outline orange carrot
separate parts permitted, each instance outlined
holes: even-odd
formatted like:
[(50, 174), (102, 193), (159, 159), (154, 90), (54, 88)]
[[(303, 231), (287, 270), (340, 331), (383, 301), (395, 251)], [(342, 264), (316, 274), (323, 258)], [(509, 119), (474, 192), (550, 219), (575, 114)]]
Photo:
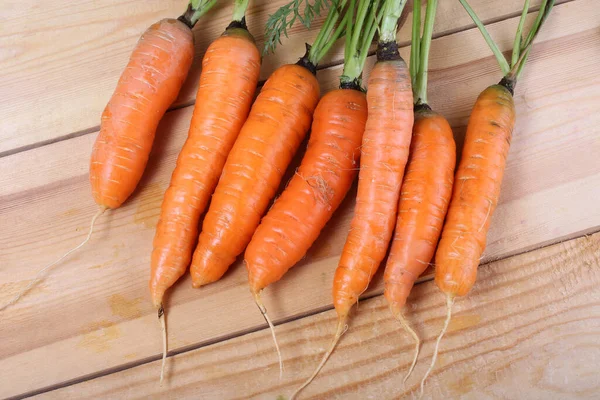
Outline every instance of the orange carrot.
[(402, 311), (411, 290), (418, 277), (424, 272), (433, 257), (451, 196), (456, 158), (456, 150), (451, 128), (445, 118), (432, 110), (427, 103), (427, 80), (428, 58), (438, 0), (428, 0), (423, 33), (421, 38), (421, 0), (415, 0), (413, 18), (413, 45), (411, 49), (410, 67), (415, 105), (415, 118), (409, 159), (405, 176), (401, 188), (395, 232), (384, 275), (385, 290), (384, 294), (392, 313), (415, 341), (415, 350), (413, 360), (403, 381), (408, 379), (418, 359), (420, 340), (403, 315)]
[(496, 56), (505, 75), (499, 84), (490, 86), (481, 93), (474, 106), (469, 119), (461, 160), (455, 178), (455, 183), (446, 221), (443, 228), (442, 235), (435, 257), (436, 268), (435, 283), (446, 296), (447, 314), (443, 327), (437, 339), (431, 364), (421, 383), (421, 396), (424, 389), (424, 382), (434, 367), (442, 338), (447, 330), (451, 317), (451, 309), (456, 296), (465, 296), (475, 284), (477, 268), (486, 245), (486, 237), (494, 211), (497, 205), (516, 115), (513, 97), (514, 87), (529, 53), (532, 43), (551, 10), (555, 1), (543, 0), (537, 18), (526, 39), (522, 38), (521, 33), (528, 8), (528, 1), (525, 4), (517, 32), (512, 60), (510, 65), (490, 37), (486, 29), (465, 0), (460, 0), (480, 30)]
[[(379, 41), (377, 56), (378, 60), (369, 76), (367, 98), (369, 114), (362, 143), (358, 190), (354, 216), (351, 222), (350, 229), (334, 278), (333, 291), (333, 301), (339, 320), (336, 339), (342, 334), (351, 308), (357, 301), (359, 296), (366, 290), (370, 281), (386, 254), (395, 223), (401, 184), (408, 158), (413, 122), (413, 110), (411, 84), (407, 66), (400, 56), (395, 39), (391, 41)], [(395, 11), (400, 16), (401, 9)]]
[(191, 28), (198, 18), (214, 5), (214, 0), (203, 0), (196, 9), (189, 6), (187, 12), (178, 19), (164, 19), (152, 25), (144, 32), (132, 53), (129, 61), (118, 82), (115, 90), (102, 115), (100, 131), (93, 148), (90, 165), (90, 180), (93, 198), (100, 208), (92, 219), (88, 234), (83, 242), (63, 255), (57, 260), (41, 269), (31, 283), (0, 309), (15, 303), (25, 293), (40, 281), (43, 273), (86, 244), (91, 237), (96, 220), (105, 210), (119, 208), (135, 189), (145, 169), (159, 121), (175, 99), (187, 75), (192, 62), (194, 53), (193, 36)]
[(176, 98), (189, 70), (194, 55), (193, 36), (190, 29), (183, 23), (174, 19), (165, 19), (152, 25), (141, 37), (121, 77), (113, 94), (102, 115), (100, 132), (94, 145), (90, 166), (90, 180), (94, 199), (100, 206), (112, 209), (120, 207), (135, 189), (144, 171), (152, 146), (157, 126), (164, 113)]
[[(247, 29), (243, 15), (248, 2), (238, 3), (245, 9), (236, 11), (235, 15), (242, 15), (241, 20), (233, 20), (222, 36), (214, 41), (207, 50), (203, 59), (201, 76), (188, 137), (179, 155), (170, 185), (165, 194), (154, 240), (151, 261), (150, 291), (153, 304), (157, 308), (161, 327), (164, 322), (163, 295), (187, 270), (198, 235), (198, 224), (217, 183), (227, 156), (233, 145), (249, 112), (258, 81), (260, 69), (260, 55), (253, 38)], [(160, 373), (162, 381), (166, 353), (166, 329), (163, 329), (163, 368)]]
[[(386, 253), (393, 227), (400, 184), (408, 155), (413, 113), (411, 86), (406, 66), (400, 57), (395, 39), (384, 42), (380, 40), (378, 48), (378, 60), (369, 78), (366, 98), (368, 113), (364, 134), (362, 141), (357, 203), (349, 234), (335, 276), (333, 286), (333, 299), (338, 317), (338, 326), (333, 341), (313, 373), (292, 395), (292, 399), (313, 380), (329, 358), (344, 331), (350, 309), (367, 286), (373, 274)], [(341, 79), (342, 83), (350, 79), (360, 82), (359, 78), (377, 25), (376, 14), (379, 2), (358, 0), (356, 20), (348, 19), (344, 71)], [(389, 26), (384, 30), (395, 37), (398, 19), (403, 9), (392, 1), (386, 1), (383, 6), (385, 16), (395, 21)], [(352, 14), (355, 2), (351, 0), (348, 13)]]
[(415, 110), (415, 118), (411, 148), (411, 155), (408, 163), (407, 170), (401, 189), (395, 232), (384, 275), (385, 290), (384, 294), (392, 313), (415, 340), (415, 352), (413, 361), (405, 377), (405, 381), (415, 367), (419, 351), (420, 341), (413, 329), (409, 326), (402, 313), (403, 308), (414, 284), (419, 276), (425, 271), (433, 257), (451, 196), (456, 155), (455, 145), (451, 129), (445, 118), (425, 107), (420, 107)]

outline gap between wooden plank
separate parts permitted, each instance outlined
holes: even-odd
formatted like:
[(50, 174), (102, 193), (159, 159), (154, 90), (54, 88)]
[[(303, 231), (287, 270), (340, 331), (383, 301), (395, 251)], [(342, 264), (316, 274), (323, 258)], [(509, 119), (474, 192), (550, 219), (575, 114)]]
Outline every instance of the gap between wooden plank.
[[(31, 150), (56, 143), (90, 134), (98, 131), (101, 125), (96, 125), (91, 127), (47, 140), (43, 140), (35, 143), (0, 152), (0, 158)], [(471, 23), (460, 28), (450, 29), (433, 35), (433, 39), (439, 38), (475, 28), (476, 24)], [(494, 24), (502, 21), (520, 16), (521, 12), (513, 12), (503, 16), (494, 18), (491, 18), (481, 21), (486, 25)], [(336, 61), (322, 64), (317, 67), (317, 71), (323, 70), (343, 64), (343, 59)], [(195, 104), (195, 97), (193, 100), (179, 104), (169, 108), (167, 112), (173, 111), (191, 106)], [(410, 40), (399, 41), (399, 47), (404, 48), (410, 45)], [(577, 0), (557, 0), (555, 5), (565, 4)], [(539, 6), (530, 7), (529, 14), (539, 11)], [(261, 80), (256, 88), (260, 89), (266, 80)], [(368, 54), (368, 56), (374, 56), (376, 52), (373, 48)]]
[[(156, 361), (161, 359), (162, 355), (156, 355), (108, 369), (63, 382), (19, 395), (7, 398), (10, 400), (15, 399), (22, 399), (35, 396), (102, 377), (120, 372)], [(269, 329), (266, 323), (252, 328), (243, 330), (202, 342), (182, 347), (168, 352), (168, 357), (176, 356), (188, 352), (197, 350), (212, 345), (263, 330)], [(526, 249), (521, 251), (491, 260), (478, 268), (483, 268), (493, 263), (522, 255), (526, 253), (540, 250), (565, 242), (575, 240), (595, 234), (600, 232), (591, 228), (589, 232), (585, 231), (575, 236), (558, 238), (530, 249)], [(277, 320), (273, 321), (273, 325), (278, 326), (326, 312), (333, 309), (333, 305), (331, 304), (326, 306), (318, 307), (309, 311)], [(360, 298), (360, 301), (365, 301), (383, 295), (383, 290), (379, 289)], [(431, 273), (420, 277), (415, 284), (421, 284), (433, 280), (434, 276)]]

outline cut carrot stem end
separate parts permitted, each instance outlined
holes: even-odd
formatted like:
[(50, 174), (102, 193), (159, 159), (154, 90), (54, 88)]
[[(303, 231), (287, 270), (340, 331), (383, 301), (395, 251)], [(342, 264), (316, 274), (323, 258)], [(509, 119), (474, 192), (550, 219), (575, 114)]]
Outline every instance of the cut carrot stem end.
[(161, 303), (158, 310), (158, 318), (160, 325), (161, 329), (162, 341), (163, 346), (162, 349), (162, 358), (160, 378), (161, 384), (163, 381), (167, 355), (167, 336), (166, 323), (164, 313), (164, 309), (162, 303)]
[(283, 373), (283, 362), (279, 346), (277, 340), (274, 326), (272, 322), (268, 316), (266, 309), (262, 303), (259, 292), (252, 291), (253, 296), (256, 304), (270, 328), (272, 336), (274, 342), (278, 357), (279, 365), (279, 378), (282, 379)]
[(404, 329), (413, 339), (415, 343), (415, 347), (413, 359), (411, 364), (403, 380), (404, 385), (408, 379), (413, 371), (416, 365), (417, 360), (419, 355), (421, 342), (417, 334), (399, 310), (395, 310), (392, 306), (391, 308), (392, 313), (395, 317), (401, 324)]
[(291, 396), (289, 400), (294, 400), (299, 393), (311, 383), (323, 367), (337, 345), (342, 335), (346, 332), (347, 328), (347, 317), (341, 317), (338, 319), (338, 323), (334, 338), (330, 346), (324, 355), (321, 361), (312, 374), (301, 386), (297, 388)]
[(436, 342), (430, 366), (423, 378), (420, 385), (420, 389), (419, 398), (422, 398), (424, 391), (424, 384), (427, 378), (432, 371), (435, 365), (437, 358), (439, 350), (439, 346), (442, 339), (448, 328), (451, 318), (451, 312), (454, 298), (451, 294), (447, 294), (446, 300), (447, 310), (446, 321), (445, 319), (444, 325), (436, 341)]
[(14, 304), (25, 294), (33, 288), (36, 284), (40, 282), (44, 273), (45, 272), (62, 261), (66, 258), (71, 254), (79, 249), (85, 245), (90, 239), (93, 232), (94, 226), (97, 219), (99, 217), (107, 210), (107, 207), (101, 205), (99, 209), (96, 213), (92, 218), (89, 231), (84, 241), (75, 247), (68, 251), (55, 261), (48, 265), (44, 267), (36, 274), (34, 278), (25, 288), (15, 295), (12, 299), (2, 306), (0, 307), (0, 311), (1, 311)]

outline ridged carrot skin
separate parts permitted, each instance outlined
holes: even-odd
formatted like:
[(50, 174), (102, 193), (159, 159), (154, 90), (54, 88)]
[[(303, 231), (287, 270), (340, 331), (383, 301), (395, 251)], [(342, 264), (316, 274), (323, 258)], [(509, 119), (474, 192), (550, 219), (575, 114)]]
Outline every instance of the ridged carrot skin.
[(367, 106), (365, 94), (357, 90), (349, 89), (339, 89), (327, 93), (319, 102), (315, 110), (308, 147), (300, 166), (282, 194), (275, 202), (259, 225), (245, 253), (245, 263), (249, 273), (250, 290), (254, 293), (258, 293), (267, 286), (277, 281), (292, 267), (302, 259), (336, 209), (337, 209), (350, 188), (357, 173), (360, 154), (360, 147), (367, 117)]
[(452, 192), (456, 159), (456, 148), (451, 128), (445, 118), (429, 109), (416, 110), (408, 164), (400, 192), (400, 197), (395, 231), (384, 275), (385, 289), (384, 294), (392, 310), (393, 314), (397, 315), (405, 304), (411, 289), (419, 276), (425, 271), (433, 257), (442, 229)]
[(209, 46), (203, 58), (201, 76), (188, 137), (179, 155), (170, 185), (165, 194), (154, 240), (151, 262), (150, 289), (154, 306), (160, 307), (164, 293), (187, 271), (198, 236), (198, 227), (200, 216), (205, 210), (220, 176), (227, 157), (248, 115), (258, 82), (260, 69), (260, 54), (251, 35), (244, 28), (230, 28)]
[(339, 317), (344, 319), (360, 295), (366, 289), (373, 275), (386, 254), (395, 223), (401, 183), (408, 158), (413, 124), (413, 99), (410, 76), (405, 62), (401, 59), (376, 62), (369, 78), (367, 95), (368, 117), (362, 143), (357, 200), (349, 232), (334, 279), (333, 288), (333, 298), (335, 307)]
[(287, 167), (310, 127), (313, 113), (319, 98), (319, 86), (314, 74), (302, 66), (293, 64), (279, 67), (265, 83), (228, 157), (204, 221), (197, 248), (194, 253), (190, 270), (194, 287), (199, 287), (220, 279), (239, 254), (244, 251), (269, 203), (274, 196)]
[(446, 221), (435, 258), (436, 268), (435, 281), (441, 291), (452, 297), (466, 295), (475, 283), (477, 268), (486, 245), (486, 237), (492, 216), (497, 205), (515, 120), (515, 110), (513, 97), (509, 90), (500, 85), (493, 85), (484, 90), (478, 98), (470, 116), (461, 159), (455, 178), (455, 183)]
[(152, 146), (159, 121), (176, 98), (187, 75), (193, 59), (194, 51), (192, 31), (185, 24), (175, 19), (163, 19), (146, 30), (138, 42), (110, 100), (102, 115), (100, 132), (93, 149), (90, 167), (90, 178), (93, 196), (98, 205), (109, 208), (118, 208), (134, 191), (144, 171)]

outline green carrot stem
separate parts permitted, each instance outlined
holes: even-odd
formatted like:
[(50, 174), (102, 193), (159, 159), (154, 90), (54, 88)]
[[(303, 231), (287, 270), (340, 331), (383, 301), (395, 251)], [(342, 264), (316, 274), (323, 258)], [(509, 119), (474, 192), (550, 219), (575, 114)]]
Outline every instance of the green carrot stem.
[(532, 44), (549, 14), (554, 5), (555, 0), (543, 0), (533, 25), (529, 32), (525, 41), (523, 45), (524, 48), (529, 46)]
[(309, 49), (308, 59), (315, 67), (327, 53), (324, 49), (330, 50), (331, 46), (340, 36), (343, 30), (335, 29), (337, 23), (340, 18), (341, 12), (345, 6), (346, 0), (340, 0), (337, 4), (334, 2), (332, 3), (325, 21), (314, 42), (310, 50)]
[[(348, 16), (346, 28), (347, 29), (349, 28), (354, 20), (355, 0), (350, 0), (350, 2), (346, 13)], [(344, 56), (349, 55), (352, 51), (352, 39), (351, 41), (352, 34), (348, 34), (346, 31), (346, 37), (344, 49)], [(346, 59), (343, 64), (346, 65)]]
[(525, 65), (530, 53), (531, 47), (529, 47), (524, 53), (524, 54), (523, 58), (521, 62), (518, 66), (516, 71), (515, 78), (517, 81), (519, 80)]
[(379, 41), (384, 43), (396, 41), (396, 33), (398, 25), (397, 25), (403, 9), (406, 3), (406, 0), (385, 0), (385, 1), (382, 7), (382, 16), (379, 37)]
[(543, 25), (550, 13), (554, 5), (555, 1), (553, 0), (544, 0), (541, 6), (533, 26), (529, 32), (526, 40), (522, 47), (518, 58), (512, 66), (509, 72), (504, 76), (510, 80), (515, 81), (520, 77), (529, 55), (532, 46)]
[(369, 52), (370, 47), (380, 22), (379, 16), (377, 14), (377, 9), (379, 5), (379, 0), (374, 0), (372, 4), (371, 10), (368, 19), (373, 22), (365, 37), (364, 43), (362, 45), (360, 51), (360, 57), (361, 73), (364, 68), (365, 63)]
[[(349, 14), (345, 12), (344, 16), (338, 25), (332, 36), (333, 37), (340, 38), (344, 35), (346, 27), (347, 21), (349, 18)], [(321, 52), (322, 54), (321, 59), (326, 54), (329, 52), (330, 48), (334, 45), (335, 41), (328, 41), (322, 48)]]
[[(341, 83), (360, 82), (360, 80), (368, 52), (376, 30), (378, 20), (377, 11), (379, 4), (379, 0), (358, 0), (356, 15), (354, 21), (350, 18), (346, 19), (347, 26), (346, 27), (347, 38), (344, 57), (344, 67), (342, 75), (340, 79)], [(351, 0), (347, 15), (353, 15), (353, 9), (355, 5), (355, 1)]]
[(519, 22), (514, 42), (513, 47), (511, 62), (511, 69), (515, 65), (519, 57), (521, 49), (521, 45), (523, 44), (523, 39), (522, 34), (525, 21), (529, 8), (530, 0), (525, 0), (523, 10)]
[(248, 6), (249, 0), (235, 0), (234, 3), (234, 7), (232, 21), (234, 21), (241, 22), (245, 15)]
[(192, 26), (196, 24), (198, 20), (212, 8), (215, 4), (217, 0), (190, 0), (190, 4), (193, 11), (193, 13), (190, 18), (190, 23), (191, 21)]
[(508, 74), (511, 68), (503, 54), (498, 47), (489, 34), (487, 30), (484, 25), (467, 2), (466, 0), (459, 0), (469, 15), (480, 31), (484, 38), (486, 42), (492, 51), (495, 56), (504, 75)]
[(419, 65), (416, 88), (413, 87), (415, 104), (427, 104), (427, 84), (428, 72), (429, 52), (432, 40), (433, 30), (438, 0), (428, 0), (425, 17), (425, 21), (423, 31), (423, 36), (421, 41), (419, 59)]
[(420, 39), (421, 31), (421, 0), (413, 0), (413, 15), (412, 24), (411, 49), (409, 65), (409, 69), (413, 89), (417, 84), (417, 76), (419, 69)]

